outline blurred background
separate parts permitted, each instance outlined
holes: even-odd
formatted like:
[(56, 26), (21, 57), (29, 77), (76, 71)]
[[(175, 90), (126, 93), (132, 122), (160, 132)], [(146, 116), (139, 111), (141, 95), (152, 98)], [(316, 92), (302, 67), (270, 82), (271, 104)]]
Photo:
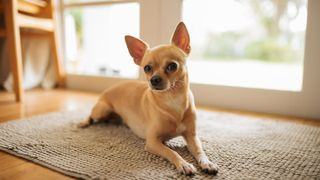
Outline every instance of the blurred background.
[[(208, 0), (183, 0), (182, 5), (182, 19), (186, 24), (191, 35), (192, 52), (188, 62), (191, 81), (196, 83), (213, 84), (271, 89), (300, 91), (302, 86), (304, 50), (307, 13), (307, 0), (226, 0), (222, 1)], [(89, 74), (138, 78), (138, 69), (134, 64), (129, 62), (130, 59), (122, 37), (127, 34), (139, 37), (140, 28), (139, 15), (139, 3), (129, 2), (123, 4), (88, 6), (73, 6), (64, 10), (64, 24), (66, 59), (66, 66), (68, 73)], [(64, 3), (87, 2), (84, 0), (65, 0)]]

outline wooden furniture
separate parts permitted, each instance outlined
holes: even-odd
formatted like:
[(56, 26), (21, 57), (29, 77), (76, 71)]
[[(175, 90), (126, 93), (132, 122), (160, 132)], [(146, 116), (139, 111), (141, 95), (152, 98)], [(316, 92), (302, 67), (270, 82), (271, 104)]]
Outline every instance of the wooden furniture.
[(8, 47), (8, 51), (10, 60), (11, 71), (13, 76), (14, 86), (14, 90), (16, 98), (18, 102), (22, 101), (24, 92), (23, 90), (22, 63), (21, 44), (20, 33), (25, 29), (31, 29), (28, 33), (32, 32), (35, 36), (38, 34), (42, 34), (45, 32), (50, 38), (55, 70), (57, 78), (56, 78), (59, 86), (63, 86), (64, 82), (64, 73), (63, 68), (58, 49), (57, 37), (55, 29), (55, 20), (53, 12), (53, 0), (1, 0), (0, 10), (4, 15), (5, 24), (0, 33), (0, 37), (6, 38)]

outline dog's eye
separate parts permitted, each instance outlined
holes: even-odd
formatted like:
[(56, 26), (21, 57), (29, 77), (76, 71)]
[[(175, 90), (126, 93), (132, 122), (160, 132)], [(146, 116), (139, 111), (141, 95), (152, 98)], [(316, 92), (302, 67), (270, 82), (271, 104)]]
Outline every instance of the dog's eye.
[(152, 67), (150, 65), (146, 65), (144, 68), (145, 73), (147, 73), (151, 71), (152, 71)]
[(177, 64), (175, 63), (170, 63), (167, 67), (167, 71), (170, 72), (172, 72), (176, 70), (177, 68)]

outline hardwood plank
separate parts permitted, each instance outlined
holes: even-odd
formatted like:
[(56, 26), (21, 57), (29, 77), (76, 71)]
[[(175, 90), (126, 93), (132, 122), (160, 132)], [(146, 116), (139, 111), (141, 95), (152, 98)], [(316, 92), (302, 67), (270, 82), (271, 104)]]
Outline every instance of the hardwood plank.
[(13, 156), (4, 152), (0, 151), (0, 156), (1, 172), (2, 172), (8, 169), (13, 168), (24, 163), (25, 163), (25, 161), (15, 157), (16, 156)]
[(18, 165), (13, 168), (9, 168), (4, 170), (0, 172), (0, 177), (4, 179), (9, 179), (7, 180), (14, 179), (18, 180), (21, 179), (46, 179), (50, 180), (59, 179), (74, 179), (72, 178), (53, 171), (44, 167), (23, 160), (24, 162)]

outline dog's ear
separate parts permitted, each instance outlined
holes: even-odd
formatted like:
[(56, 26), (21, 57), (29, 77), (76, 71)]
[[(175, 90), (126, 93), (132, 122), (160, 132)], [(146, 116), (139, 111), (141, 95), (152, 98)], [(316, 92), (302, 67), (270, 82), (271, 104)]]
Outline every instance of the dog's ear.
[(148, 45), (144, 42), (143, 41), (131, 36), (127, 36), (129, 35), (125, 36), (125, 39), (127, 47), (131, 56), (133, 57), (135, 64), (140, 65), (142, 59), (146, 50), (148, 47)]
[(184, 23), (182, 22), (180, 22), (177, 26), (175, 31), (171, 40), (171, 44), (172, 43), (178, 47), (182, 50), (187, 54), (189, 54), (191, 49), (190, 48), (190, 39), (188, 31)]

